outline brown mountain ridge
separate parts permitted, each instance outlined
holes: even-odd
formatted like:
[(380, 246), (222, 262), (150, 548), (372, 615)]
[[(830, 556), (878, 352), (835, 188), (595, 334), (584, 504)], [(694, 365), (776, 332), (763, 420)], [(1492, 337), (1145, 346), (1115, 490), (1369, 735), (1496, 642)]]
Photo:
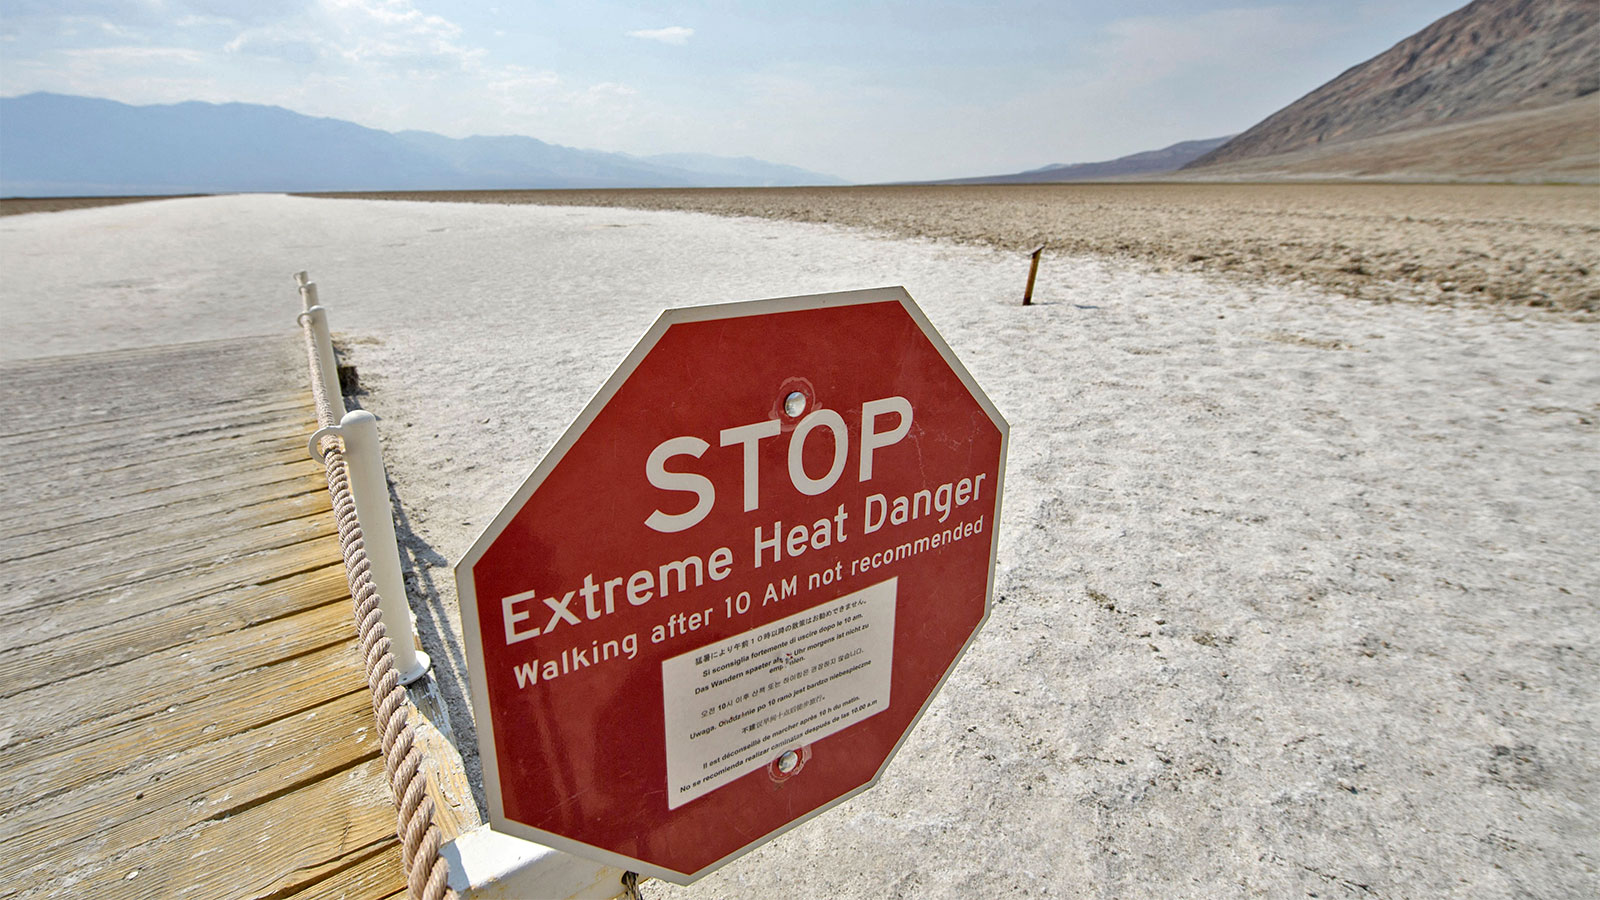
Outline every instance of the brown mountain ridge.
[[(1185, 167), (1196, 175), (1316, 174), (1527, 179), (1596, 180), (1600, 175), (1600, 5), (1596, 0), (1475, 0), (1371, 59), (1352, 68)], [(1537, 141), (1526, 139), (1530, 124), (1540, 133)]]

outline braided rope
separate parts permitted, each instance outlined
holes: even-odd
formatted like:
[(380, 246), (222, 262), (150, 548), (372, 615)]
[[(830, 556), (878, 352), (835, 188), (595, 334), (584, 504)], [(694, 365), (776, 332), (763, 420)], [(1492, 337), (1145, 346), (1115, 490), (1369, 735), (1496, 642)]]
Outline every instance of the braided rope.
[[(424, 756), (408, 716), (407, 694), (394, 667), (391, 642), (380, 616), (378, 591), (372, 580), (362, 530), (356, 514), (343, 448), (336, 437), (328, 434), (322, 440), (326, 472), (352, 599), (361, 655), (364, 660), (375, 719), (382, 733), (381, 743), (389, 785), (397, 806), (397, 835), (400, 840), (409, 896), (415, 900), (442, 900), (456, 897), (447, 887), (448, 863), (440, 857), (441, 833), (434, 820), (433, 800), (427, 795), (423, 770)], [(303, 323), (319, 427), (335, 426), (330, 399), (324, 393), (314, 333), (308, 320)]]

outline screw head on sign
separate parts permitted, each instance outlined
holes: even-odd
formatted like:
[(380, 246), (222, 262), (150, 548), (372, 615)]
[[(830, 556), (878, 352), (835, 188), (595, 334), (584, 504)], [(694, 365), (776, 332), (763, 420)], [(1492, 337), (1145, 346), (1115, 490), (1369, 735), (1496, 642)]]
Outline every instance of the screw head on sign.
[(777, 767), (779, 772), (786, 775), (791, 773), (799, 766), (799, 754), (792, 750), (784, 753), (777, 761)]

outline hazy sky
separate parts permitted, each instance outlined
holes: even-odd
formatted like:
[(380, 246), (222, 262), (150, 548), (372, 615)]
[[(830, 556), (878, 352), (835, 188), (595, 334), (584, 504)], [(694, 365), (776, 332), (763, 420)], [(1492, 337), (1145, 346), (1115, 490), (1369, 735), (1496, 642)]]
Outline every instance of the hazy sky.
[(691, 152), (756, 156), (864, 182), (1002, 173), (1062, 162), (1091, 161), (1242, 130), (1349, 67), (1369, 58), (1462, 4), (1461, 0), (1229, 2), (1153, 0), (1059, 0), (1055, 2), (708, 2), (704, 3), (367, 0), (8, 0), (0, 10), (0, 95), (43, 90), (106, 97), (136, 104), (191, 100), (260, 102), (390, 130), (417, 128), (451, 135), (524, 134), (571, 146), (636, 153)]

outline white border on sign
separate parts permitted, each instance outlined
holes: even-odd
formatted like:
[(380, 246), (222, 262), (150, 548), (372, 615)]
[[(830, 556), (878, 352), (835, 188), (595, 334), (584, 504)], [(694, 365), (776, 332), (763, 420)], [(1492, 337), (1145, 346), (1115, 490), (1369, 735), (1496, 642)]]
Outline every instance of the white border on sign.
[[(495, 830), (541, 843), (569, 853), (678, 884), (685, 885), (875, 785), (987, 621), (992, 608), (999, 528), (1009, 437), (1009, 425), (903, 286), (880, 288), (669, 309), (663, 311), (454, 567), (467, 656), (469, 683), (490, 823)], [(477, 613), (477, 601), (472, 569), (669, 328), (677, 324), (879, 303), (899, 302), (1000, 432), (1000, 456), (997, 469), (994, 516), (990, 531), (990, 560), (983, 616), (872, 778), (860, 786), (692, 873), (676, 872), (508, 819), (505, 815), (486, 683), (484, 679), (483, 632)]]

